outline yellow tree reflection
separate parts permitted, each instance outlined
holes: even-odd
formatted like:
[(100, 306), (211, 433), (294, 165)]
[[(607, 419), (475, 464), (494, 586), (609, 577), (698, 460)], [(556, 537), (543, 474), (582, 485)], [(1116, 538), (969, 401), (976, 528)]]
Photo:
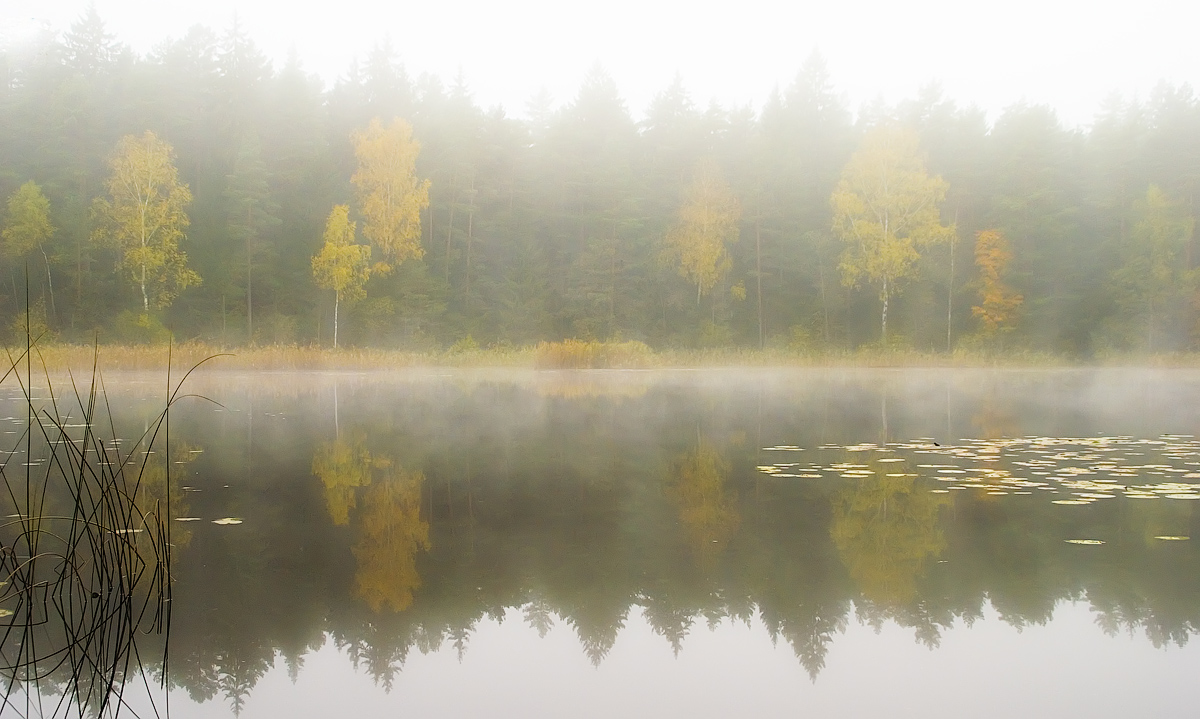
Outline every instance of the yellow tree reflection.
[(372, 463), (371, 456), (365, 445), (364, 439), (360, 433), (347, 440), (339, 439), (319, 444), (313, 457), (312, 471), (323, 483), (327, 509), (334, 524), (340, 526), (348, 525), (350, 512), (356, 506), (357, 490), (370, 484)]
[[(157, 452), (147, 456), (134, 454), (128, 460), (123, 470), (137, 475), (137, 483), (133, 499), (137, 510), (143, 517), (144, 529), (149, 529), (153, 534), (153, 528), (160, 522), (171, 523), (171, 542), (176, 550), (186, 547), (191, 541), (192, 533), (187, 527), (173, 520), (188, 516), (189, 508), (181, 482), (188, 474), (186, 467), (198, 457), (202, 450), (184, 444), (176, 447), (169, 460), (173, 466), (169, 474), (170, 491), (168, 493), (168, 468), (165, 460), (159, 458)], [(141, 532), (137, 543), (140, 552), (150, 551), (150, 534)], [(144, 552), (142, 556), (152, 556)]]
[(938, 523), (940, 508), (951, 503), (948, 495), (934, 494), (916, 485), (912, 477), (888, 477), (880, 473), (857, 481), (833, 497), (831, 534), (840, 557), (865, 598), (884, 605), (906, 604), (917, 596), (916, 581), (925, 573), (927, 561), (940, 555), (947, 545)]
[[(422, 585), (416, 566), (417, 551), (430, 549), (429, 524), (420, 517), (420, 497), (425, 478), (422, 472), (409, 473), (399, 468), (387, 454), (373, 454), (367, 449), (365, 436), (359, 431), (347, 438), (321, 443), (313, 454), (312, 471), (322, 481), (328, 512), (333, 523), (338, 526), (355, 525), (357, 538), (352, 550), (357, 562), (354, 593), (378, 613), (386, 607), (398, 612), (412, 605), (414, 591)], [(361, 493), (362, 507), (358, 508)]]
[(389, 468), (387, 476), (366, 491), (361, 513), (358, 539), (353, 549), (357, 562), (355, 595), (366, 601), (373, 611), (379, 612), (386, 606), (397, 612), (407, 609), (413, 603), (413, 592), (422, 585), (416, 566), (417, 551), (430, 549), (429, 524), (420, 517), (421, 491), (425, 478), (422, 472), (407, 473), (402, 470)]
[(710, 558), (737, 533), (741, 519), (735, 496), (728, 490), (727, 483), (730, 466), (712, 446), (700, 440), (695, 449), (679, 456), (672, 466), (667, 493), (677, 506), (680, 520), (686, 531), (690, 542), (701, 558)]

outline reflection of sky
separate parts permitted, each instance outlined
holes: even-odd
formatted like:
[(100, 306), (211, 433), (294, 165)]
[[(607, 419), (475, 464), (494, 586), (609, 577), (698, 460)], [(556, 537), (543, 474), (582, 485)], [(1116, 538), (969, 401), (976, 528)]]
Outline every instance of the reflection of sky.
[[(1200, 675), (1200, 645), (1158, 650), (1143, 635), (1108, 637), (1099, 630), (1086, 603), (1061, 604), (1050, 623), (1018, 630), (1000, 620), (990, 608), (969, 628), (960, 623), (943, 633), (941, 647), (932, 651), (915, 642), (911, 631), (887, 623), (879, 633), (852, 620), (844, 634), (834, 637), (825, 668), (813, 683), (783, 640), (773, 646), (762, 625), (724, 622), (712, 631), (700, 624), (692, 629), (678, 658), (635, 609), (604, 662), (593, 668), (571, 628), (559, 622), (543, 639), (524, 623), (519, 612), (509, 609), (504, 622), (480, 621), (460, 662), (450, 642), (428, 656), (413, 650), (389, 695), (353, 666), (331, 643), (307, 655), (297, 683), (293, 686), (282, 659), (255, 687), (241, 716), (245, 719), (261, 717), (399, 716), (586, 717), (876, 716), (880, 717), (1179, 716), (1190, 713), (1196, 697), (1194, 678)], [(199, 706), (179, 692), (172, 697), (171, 716), (181, 719), (227, 716), (229, 709), (221, 698)]]

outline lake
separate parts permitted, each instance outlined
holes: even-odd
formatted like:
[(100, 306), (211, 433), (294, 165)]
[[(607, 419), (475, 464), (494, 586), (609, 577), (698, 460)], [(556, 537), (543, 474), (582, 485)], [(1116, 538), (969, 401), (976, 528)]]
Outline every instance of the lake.
[[(171, 468), (175, 584), (167, 655), (172, 717), (480, 716), (1193, 716), (1199, 701), (1200, 646), (1190, 641), (1200, 628), (1200, 372), (1181, 370), (889, 370), (526, 371), (421, 369), (397, 373), (235, 373), (201, 369), (186, 386), (207, 399), (181, 399), (171, 412), (170, 445), (151, 457)], [(115, 431), (129, 451), (163, 406), (164, 378), (158, 375), (110, 373), (104, 377)], [(15, 426), (3, 437), (19, 438), (24, 411), (18, 390), (8, 386), (3, 416)]]

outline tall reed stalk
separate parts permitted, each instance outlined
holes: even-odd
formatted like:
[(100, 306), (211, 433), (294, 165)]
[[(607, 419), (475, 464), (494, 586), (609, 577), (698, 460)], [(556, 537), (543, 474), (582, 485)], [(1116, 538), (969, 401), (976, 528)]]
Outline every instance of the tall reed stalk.
[[(0, 714), (28, 717), (92, 716), (113, 718), (124, 712), (166, 714), (169, 635), (172, 603), (171, 464), (165, 448), (170, 447), (170, 409), (181, 395), (184, 378), (172, 386), (169, 361), (163, 409), (125, 453), (112, 418), (95, 350), (90, 382), (83, 388), (70, 376), (73, 399), (59, 398), (43, 361), (39, 375), (45, 379), (44, 389), (33, 386), (37, 341), (28, 335), (21, 354), (8, 353), (8, 365), (0, 381), (18, 384), (24, 417), (8, 418), (24, 430), (0, 463), (0, 549)], [(159, 447), (164, 448), (166, 480), (162, 487), (148, 487), (147, 469)]]

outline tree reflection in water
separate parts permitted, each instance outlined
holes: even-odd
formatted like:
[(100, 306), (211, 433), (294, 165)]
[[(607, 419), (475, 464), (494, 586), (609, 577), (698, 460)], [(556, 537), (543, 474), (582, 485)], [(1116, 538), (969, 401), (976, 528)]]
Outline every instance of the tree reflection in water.
[(694, 552), (702, 565), (711, 566), (720, 552), (738, 531), (741, 521), (736, 494), (731, 491), (728, 485), (730, 466), (711, 445), (699, 439), (695, 447), (677, 458), (672, 465), (668, 485), (668, 494), (677, 506), (680, 521), (684, 528)]
[[(230, 529), (195, 523), (193, 542), (181, 553), (170, 679), (202, 699), (227, 692), (239, 702), (277, 656), (295, 669), (313, 648), (331, 640), (385, 688), (392, 686), (410, 653), (447, 648), (464, 652), (481, 621), (517, 618), (545, 637), (556, 626), (576, 633), (583, 655), (600, 664), (635, 612), (674, 650), (686, 654), (688, 634), (697, 625), (750, 620), (789, 644), (814, 680), (852, 614), (876, 626), (886, 621), (908, 628), (920, 642), (935, 646), (945, 626), (973, 622), (990, 608), (1013, 626), (1047, 622), (1062, 601), (1087, 601), (1103, 631), (1141, 631), (1158, 644), (1186, 643), (1200, 628), (1200, 556), (1192, 540), (1163, 541), (1160, 536), (1200, 536), (1193, 501), (1109, 499), (1087, 506), (1054, 506), (1050, 492), (994, 494), (977, 487), (949, 493), (925, 464), (950, 460), (881, 447), (849, 453), (848, 448), (878, 434), (879, 391), (873, 383), (786, 387), (759, 406), (736, 386), (651, 385), (645, 391), (604, 393), (604, 375), (589, 375), (589, 391), (567, 395), (505, 383), (423, 383), (384, 391), (370, 384), (342, 392), (341, 401), (356, 421), (332, 442), (318, 422), (255, 429), (271, 454), (254, 486), (237, 491), (247, 523)], [(895, 439), (1031, 433), (1049, 416), (1084, 435), (1095, 411), (1071, 416), (1060, 394), (1051, 412), (1028, 406), (1044, 394), (969, 382), (938, 390), (933, 412), (894, 387), (888, 391), (888, 432)], [(219, 487), (235, 483), (241, 459), (222, 465), (221, 436), (199, 417), (179, 430), (206, 449), (194, 470), (210, 490), (188, 498), (198, 516), (225, 516)], [(1044, 461), (1062, 448), (1041, 448), (1016, 458), (996, 443), (965, 463), (1033, 479), (1042, 477), (1017, 461)], [(1112, 414), (1110, 431), (1147, 435), (1124, 415)], [(806, 470), (854, 461), (873, 474)], [(279, 415), (299, 410), (286, 396), (265, 409)], [(1004, 423), (980, 421), (1004, 397)], [(1062, 540), (1074, 537), (1104, 538), (1103, 546), (1077, 546)], [(754, 468), (769, 462), (794, 465), (769, 475)], [(788, 451), (764, 452), (774, 442), (787, 442)], [(759, 436), (764, 441), (743, 444), (728, 438)], [(1148, 455), (1139, 465), (1168, 463)]]
[(355, 594), (366, 602), (376, 613), (386, 608), (398, 612), (408, 609), (413, 601), (413, 592), (422, 585), (416, 566), (417, 552), (430, 549), (429, 524), (421, 518), (420, 503), (422, 486), (426, 478), (421, 472), (409, 473), (377, 458), (375, 465), (383, 471), (384, 477), (366, 491), (358, 529), (358, 538), (352, 550), (357, 562), (355, 581)]
[(850, 485), (834, 496), (831, 535), (839, 554), (866, 600), (884, 607), (907, 605), (917, 596), (917, 579), (924, 576), (929, 560), (939, 557), (946, 548), (946, 541), (938, 522), (940, 510), (951, 503), (950, 495), (930, 493), (926, 487), (917, 488), (913, 477), (888, 477), (881, 471), (862, 479), (850, 480)]

